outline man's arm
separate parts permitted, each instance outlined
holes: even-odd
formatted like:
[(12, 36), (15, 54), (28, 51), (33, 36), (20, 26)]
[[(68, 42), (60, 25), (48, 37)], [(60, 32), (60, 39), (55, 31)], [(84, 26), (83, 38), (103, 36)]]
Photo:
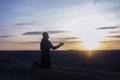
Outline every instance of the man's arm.
[(54, 47), (50, 41), (50, 45), (52, 49), (56, 49), (62, 46), (63, 45), (65, 44), (62, 42), (61, 42), (57, 45), (55, 46)]

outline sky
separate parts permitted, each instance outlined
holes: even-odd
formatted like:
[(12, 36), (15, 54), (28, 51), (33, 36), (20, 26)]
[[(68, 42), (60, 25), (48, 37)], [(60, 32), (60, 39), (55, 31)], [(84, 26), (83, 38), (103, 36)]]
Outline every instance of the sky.
[(55, 45), (59, 44), (59, 42), (63, 42), (66, 44), (60, 48), (58, 49), (69, 50), (73, 50), (94, 49), (120, 49), (120, 20), (120, 0), (0, 0), (0, 50), (37, 50), (41, 49), (39, 44), (42, 38), (42, 33), (44, 32), (48, 32), (50, 37), (50, 41)]

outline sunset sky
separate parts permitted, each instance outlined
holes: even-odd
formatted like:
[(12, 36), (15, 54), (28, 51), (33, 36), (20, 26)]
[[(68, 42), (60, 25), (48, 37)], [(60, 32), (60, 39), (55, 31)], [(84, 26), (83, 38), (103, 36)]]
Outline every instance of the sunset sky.
[(39, 50), (40, 47), (39, 44), (42, 38), (42, 37), (41, 33), (45, 31), (48, 32), (50, 37), (50, 41), (55, 45), (59, 43), (60, 42), (65, 42), (64, 47), (63, 45), (60, 49), (68, 50), (71, 49), (75, 50), (92, 49), (120, 49), (120, 0), (0, 0), (0, 50)]

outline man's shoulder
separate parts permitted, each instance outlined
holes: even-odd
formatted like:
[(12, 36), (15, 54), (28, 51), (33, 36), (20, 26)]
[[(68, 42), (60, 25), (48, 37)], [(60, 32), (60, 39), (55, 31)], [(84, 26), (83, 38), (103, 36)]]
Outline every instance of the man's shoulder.
[(42, 39), (41, 42), (47, 42), (52, 43), (47, 39)]

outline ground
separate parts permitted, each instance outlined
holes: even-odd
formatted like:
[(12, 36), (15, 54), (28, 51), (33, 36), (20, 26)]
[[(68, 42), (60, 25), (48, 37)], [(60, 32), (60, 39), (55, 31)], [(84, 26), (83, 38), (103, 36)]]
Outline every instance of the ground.
[(120, 74), (116, 72), (117, 73), (113, 72), (109, 72), (97, 71), (93, 71), (86, 69), (82, 69), (70, 68), (66, 67), (52, 66), (52, 68), (50, 69), (44, 69), (40, 68), (32, 69), (32, 67), (30, 63), (19, 64), (9, 63), (0, 63), (0, 80), (94, 80), (92, 79), (97, 80), (120, 80)]

